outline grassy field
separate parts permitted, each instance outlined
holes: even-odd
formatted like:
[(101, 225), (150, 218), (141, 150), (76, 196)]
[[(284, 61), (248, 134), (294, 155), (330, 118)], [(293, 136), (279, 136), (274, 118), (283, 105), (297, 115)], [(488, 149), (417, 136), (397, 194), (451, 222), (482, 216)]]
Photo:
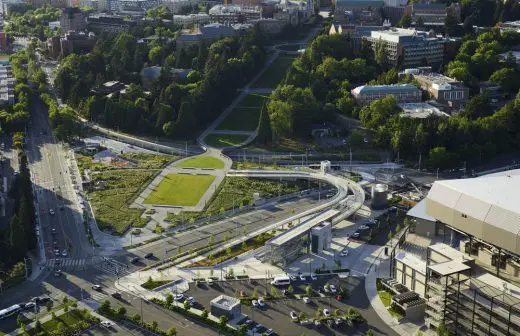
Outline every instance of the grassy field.
[(291, 64), (295, 57), (288, 55), (280, 55), (266, 70), (257, 80), (256, 82), (252, 84), (252, 88), (275, 88), (284, 78), (287, 70)]
[[(258, 179), (239, 177), (226, 177), (209, 202), (204, 212), (187, 212), (176, 215), (170, 214), (168, 218), (174, 226), (183, 223), (185, 223), (214, 215), (226, 210), (232, 209), (233, 207), (238, 208), (248, 204), (252, 201), (254, 192), (259, 192), (262, 197), (267, 198), (271, 198), (280, 194), (282, 195), (299, 191), (307, 188), (310, 184), (306, 181), (301, 180), (293, 182), (282, 181), (282, 182), (262, 179)], [(313, 182), (310, 186), (313, 187)]]
[(266, 96), (252, 94), (245, 97), (218, 126), (217, 129), (222, 130), (233, 130), (254, 131), (257, 127), (262, 105), (267, 98)]
[(154, 191), (145, 199), (144, 203), (151, 204), (186, 206), (195, 206), (209, 187), (215, 178), (215, 176), (209, 175), (198, 175), (176, 174), (168, 174), (156, 187)]
[(160, 169), (179, 157), (173, 156), (168, 156), (138, 153), (127, 153), (120, 156), (122, 158), (133, 162), (137, 169), (121, 169), (114, 165), (93, 162), (92, 157), (76, 153), (75, 155), (81, 172), (83, 173), (85, 169), (89, 169), (91, 178), (93, 182), (94, 187), (88, 191), (88, 197), (91, 204), (99, 226), (102, 228), (112, 228), (116, 234), (123, 234), (130, 226), (137, 227), (142, 227), (147, 223), (147, 219), (141, 218), (142, 210), (129, 208), (130, 204), (157, 173), (154, 169)]
[[(94, 323), (93, 318), (89, 313), (87, 316), (87, 312), (83, 313), (77, 310), (78, 309), (73, 309), (46, 322), (41, 324), (44, 333), (47, 334), (56, 333), (58, 336), (58, 330), (62, 329), (59, 334), (65, 334), (72, 333), (72, 329), (79, 329), (75, 331), (88, 329), (91, 324)], [(32, 328), (28, 333), (28, 335), (37, 335), (36, 330)]]
[(248, 139), (248, 135), (230, 134), (210, 134), (205, 138), (205, 142), (209, 145), (213, 147), (220, 148), (227, 147), (236, 146), (244, 142)]
[(209, 156), (199, 156), (190, 158), (181, 162), (175, 165), (176, 167), (185, 168), (207, 168), (220, 169), (224, 168), (224, 162), (217, 158)]

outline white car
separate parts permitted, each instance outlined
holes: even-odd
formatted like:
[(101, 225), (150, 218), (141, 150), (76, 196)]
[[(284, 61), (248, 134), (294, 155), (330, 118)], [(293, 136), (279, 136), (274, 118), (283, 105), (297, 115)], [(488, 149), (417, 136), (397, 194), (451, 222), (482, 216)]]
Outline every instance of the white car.
[(114, 324), (114, 323), (110, 321), (106, 320), (104, 322), (103, 320), (100, 324), (104, 327), (106, 328), (110, 328), (115, 325)]
[(36, 302), (35, 301), (31, 301), (27, 303), (24, 306), (25, 309), (31, 309), (35, 307), (36, 306)]
[(92, 289), (97, 291), (101, 291), (102, 287), (99, 285), (92, 285)]
[(325, 293), (329, 293), (330, 291), (330, 286), (326, 286), (328, 285), (324, 286), (324, 288), (323, 288)]
[(252, 300), (252, 306), (255, 307), (255, 308), (259, 306), (258, 301), (256, 300)]
[(323, 309), (323, 313), (324, 317), (330, 317), (330, 315), (331, 315), (329, 310), (327, 309)]
[(302, 274), (301, 273), (299, 277), (301, 281), (306, 281), (307, 280), (305, 276), (305, 275)]
[(295, 311), (291, 311), (290, 314), (291, 319), (294, 321), (298, 320), (298, 316), (296, 312)]
[(289, 275), (290, 280), (293, 281), (297, 281), (297, 279), (296, 275), (290, 274), (292, 275)]
[(313, 272), (310, 276), (311, 280), (315, 281), (316, 279), (317, 281), (317, 277), (316, 274), (313, 274)]
[(341, 251), (340, 255), (341, 257), (345, 257), (348, 256), (348, 252), (350, 252), (346, 249), (342, 250), (344, 251)]
[(314, 323), (315, 326), (317, 327), (321, 326), (321, 324), (320, 320), (315, 320)]
[(258, 305), (262, 307), (265, 306), (265, 301), (263, 297), (259, 297), (257, 303), (258, 301)]
[(310, 303), (310, 299), (307, 297), (303, 297), (302, 299), (305, 304), (309, 304)]
[(50, 215), (55, 215), (55, 211), (52, 209), (50, 209), (49, 212)]
[(336, 285), (330, 285), (330, 289), (331, 293), (336, 293), (337, 291), (336, 287), (334, 286)]
[(64, 249), (61, 253), (62, 257), (67, 257), (67, 251), (65, 250)]
[(174, 294), (173, 298), (174, 298), (175, 301), (181, 301), (184, 297), (184, 295), (182, 294)]

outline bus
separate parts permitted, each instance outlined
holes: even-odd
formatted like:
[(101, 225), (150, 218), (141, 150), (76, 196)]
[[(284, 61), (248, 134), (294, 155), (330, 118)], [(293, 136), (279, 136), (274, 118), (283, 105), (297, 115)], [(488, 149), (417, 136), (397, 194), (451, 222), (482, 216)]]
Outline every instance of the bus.
[(289, 277), (287, 276), (277, 276), (271, 281), (271, 285), (278, 286), (289, 285), (291, 281)]
[(4, 319), (11, 316), (16, 314), (22, 310), (22, 308), (20, 305), (16, 304), (4, 309), (0, 310), (0, 319)]

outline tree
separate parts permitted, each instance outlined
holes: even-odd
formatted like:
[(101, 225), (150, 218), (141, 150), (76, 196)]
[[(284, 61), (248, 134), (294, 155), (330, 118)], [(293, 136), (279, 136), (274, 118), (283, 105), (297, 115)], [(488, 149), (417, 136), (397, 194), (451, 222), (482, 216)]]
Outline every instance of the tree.
[(247, 331), (248, 329), (247, 325), (243, 324), (242, 324), (238, 327), (237, 331), (238, 329), (238, 334), (241, 336), (245, 336), (247, 335)]
[(493, 82), (501, 86), (504, 91), (511, 94), (516, 94), (520, 86), (519, 74), (512, 68), (503, 68), (496, 71), (490, 76), (489, 81)]
[(452, 37), (456, 37), (461, 35), (461, 29), (459, 25), (458, 26), (458, 21), (453, 15), (449, 14), (445, 17), (444, 26), (446, 35)]
[(170, 293), (168, 293), (165, 299), (165, 303), (166, 307), (170, 307), (172, 304), (174, 300), (173, 297), (174, 296)]
[(371, 329), (368, 330), (366, 335), (369, 336), (375, 336), (375, 332)]
[(455, 153), (450, 152), (444, 147), (436, 147), (429, 151), (428, 164), (429, 166), (434, 169), (444, 170), (458, 166), (459, 162), (459, 156)]
[(393, 237), (393, 233), (394, 232), (390, 231), (387, 236), (388, 240), (390, 241)]
[(415, 28), (418, 29), (423, 29), (425, 26), (423, 18), (420, 16), (416, 19)]
[(168, 329), (167, 334), (167, 336), (175, 336), (177, 335), (177, 331), (175, 327), (170, 327), (172, 328)]
[(204, 308), (202, 312), (202, 317), (207, 318), (209, 314), (209, 312), (207, 308)]
[(19, 150), (20, 149), (21, 149), (24, 143), (24, 134), (21, 132), (15, 132), (12, 137), (13, 147)]
[(221, 328), (224, 328), (227, 324), (228, 320), (227, 316), (223, 315), (222, 314), (219, 318), (219, 324)]
[(291, 294), (294, 292), (294, 289), (292, 285), (289, 285), (287, 289), (287, 292)]
[(191, 305), (188, 301), (184, 301), (183, 306), (183, 308), (187, 311), (191, 309)]
[(152, 331), (157, 331), (158, 327), (158, 322), (154, 320), (151, 323), (151, 327)]
[(179, 115), (174, 125), (173, 132), (175, 137), (190, 138), (194, 136), (193, 130), (197, 129), (197, 123), (192, 106), (191, 102), (182, 102), (180, 110)]
[(408, 14), (404, 14), (401, 18), (399, 22), (398, 21), (397, 26), (404, 28), (409, 28), (412, 24), (412, 20), (410, 15)]
[(258, 127), (257, 126), (258, 132), (256, 140), (259, 144), (265, 145), (269, 145), (270, 144), (272, 140), (272, 136), (271, 125), (269, 115), (266, 104), (263, 104), (261, 110)]
[(307, 314), (304, 312), (300, 312), (298, 316), (298, 317), (300, 321), (303, 320), (307, 319)]
[(274, 299), (275, 298), (278, 296), (278, 292), (276, 288), (275, 287), (271, 287), (271, 295)]
[(313, 291), (312, 287), (311, 285), (307, 285), (305, 288), (305, 292), (307, 296), (311, 296)]
[(258, 289), (255, 287), (253, 290), (253, 291), (251, 295), (253, 299), (254, 297), (254, 299), (258, 298)]

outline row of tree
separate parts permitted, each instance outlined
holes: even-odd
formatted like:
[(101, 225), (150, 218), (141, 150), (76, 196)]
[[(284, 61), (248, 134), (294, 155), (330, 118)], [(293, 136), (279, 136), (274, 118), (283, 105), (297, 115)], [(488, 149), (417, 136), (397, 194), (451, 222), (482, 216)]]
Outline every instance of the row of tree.
[(35, 37), (43, 41), (47, 38), (57, 34), (60, 31), (51, 29), (48, 24), (49, 22), (57, 20), (61, 15), (61, 9), (55, 8), (49, 5), (45, 5), (34, 10), (30, 9), (23, 12), (10, 12), (8, 16), (9, 24), (5, 26), (5, 32), (10, 36)]

